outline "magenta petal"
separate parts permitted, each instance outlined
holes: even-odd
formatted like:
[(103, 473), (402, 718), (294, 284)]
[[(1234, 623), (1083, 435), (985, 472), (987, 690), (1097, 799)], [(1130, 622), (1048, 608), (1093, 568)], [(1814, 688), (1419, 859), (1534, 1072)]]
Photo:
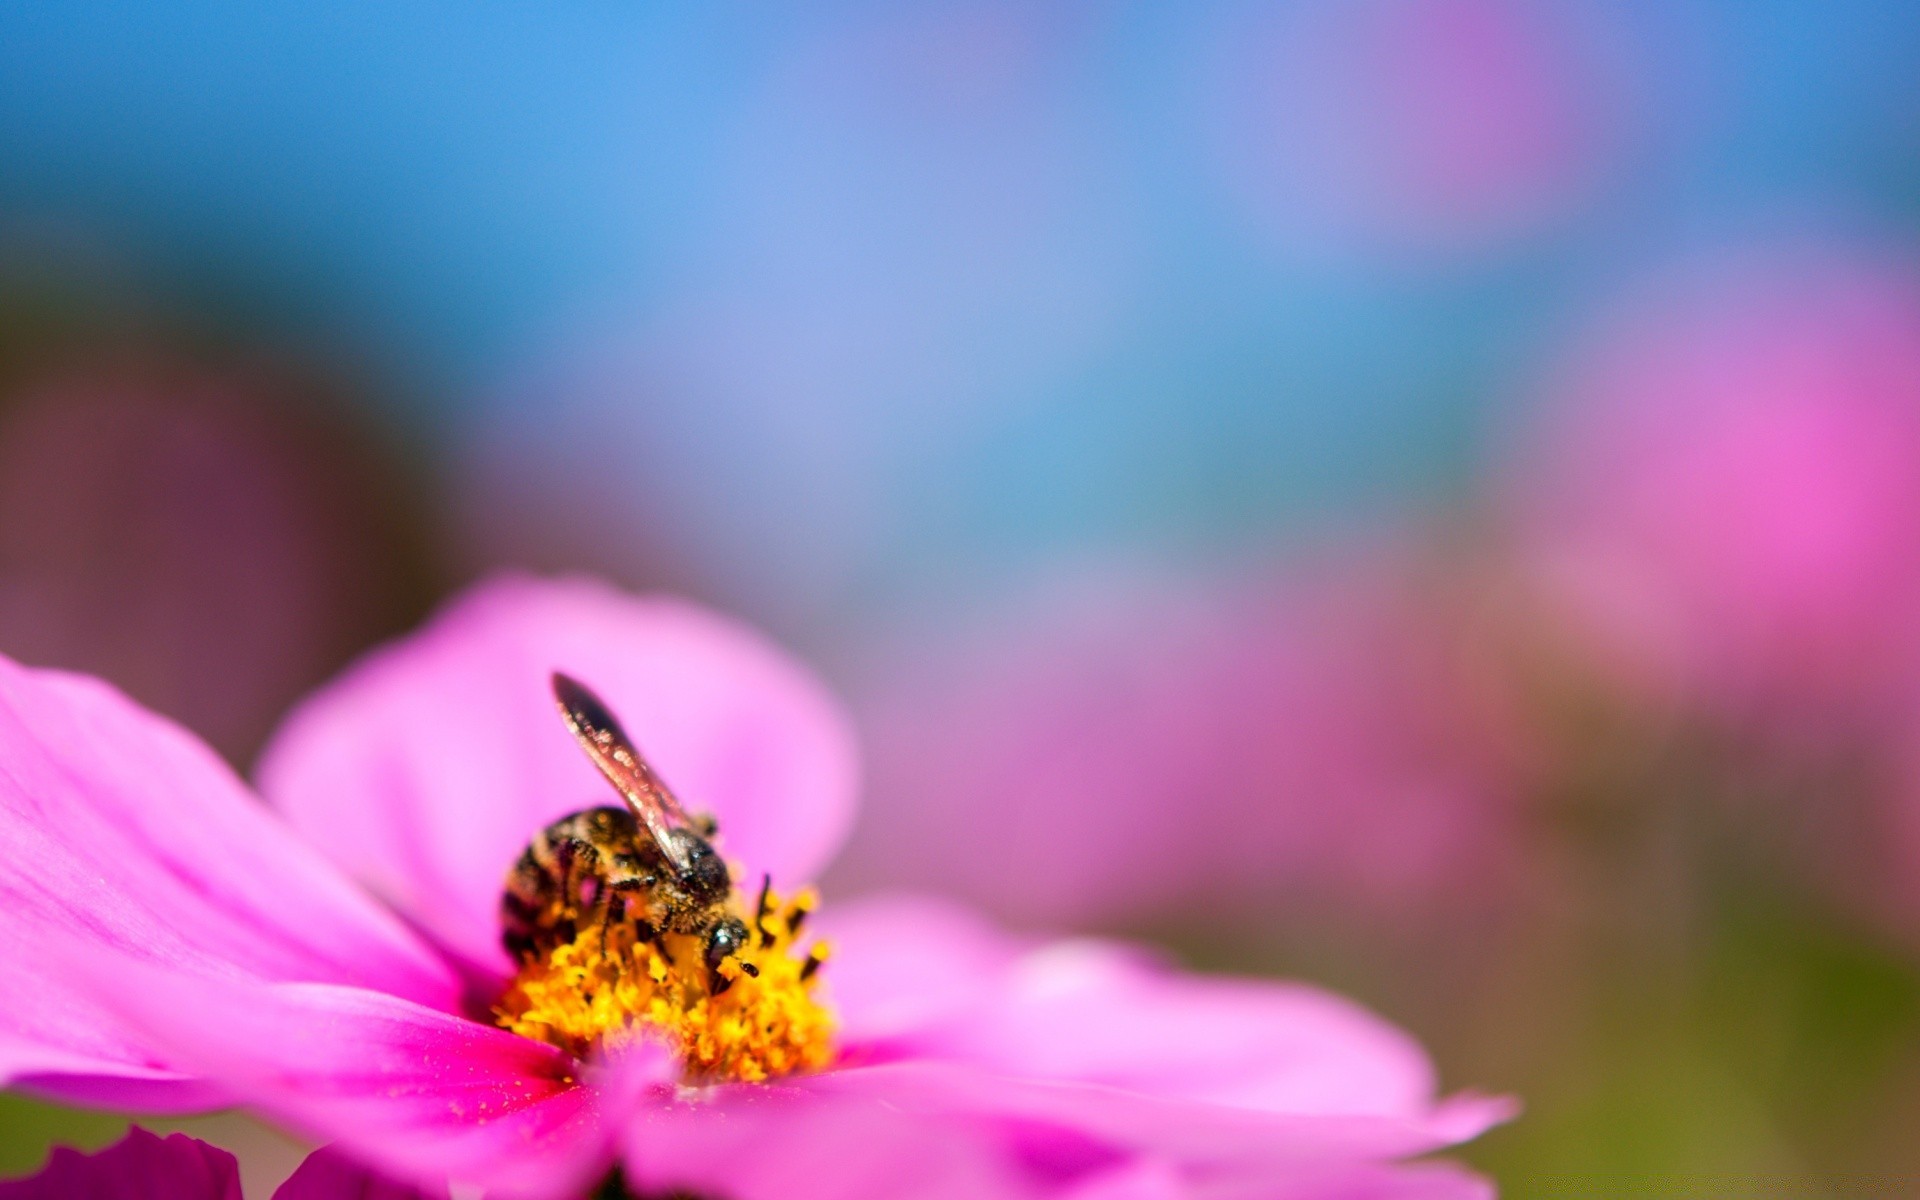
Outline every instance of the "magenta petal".
[(1274, 1190), (1249, 1187), (1217, 1192), (1218, 1200), (1415, 1200), (1495, 1200), (1496, 1190), (1488, 1180), (1448, 1163), (1424, 1163), (1404, 1166), (1366, 1166), (1305, 1175), (1284, 1189)]
[(45, 951), (123, 953), (173, 969), (251, 973), (265, 979), (362, 985), (444, 1007), (456, 1003), (457, 981), (434, 953), (249, 795), (242, 783), (202, 743), (96, 680), (28, 669), (0, 658), (0, 843), (7, 847), (0, 875), (0, 1062), (0, 1081), (30, 1080), (69, 1097), (174, 1109), (213, 1097), (190, 1087), (87, 995), (51, 978)]
[(1139, 1159), (1082, 1181), (1062, 1196), (1060, 1200), (1494, 1200), (1495, 1190), (1486, 1180), (1448, 1164), (1434, 1163), (1406, 1166), (1358, 1165), (1308, 1166), (1277, 1175), (1242, 1178), (1206, 1176), (1195, 1178), (1165, 1160)]
[(837, 847), (851, 814), (855, 770), (850, 731), (836, 707), (806, 672), (756, 633), (720, 616), (668, 599), (636, 599), (589, 581), (509, 578), (483, 585), (454, 602), (416, 635), (376, 652), (297, 710), (271, 744), (260, 771), (263, 790), (317, 845), (464, 958), (505, 971), (496, 918), (502, 878), (537, 830), (570, 811), (617, 800), (579, 751), (554, 711), (548, 675), (564, 670), (600, 693), (688, 808), (717, 815), (726, 856), (792, 885), (809, 880)]
[(388, 1180), (356, 1162), (335, 1147), (326, 1147), (311, 1154), (293, 1174), (274, 1193), (273, 1200), (444, 1200), (450, 1194), (445, 1186), (423, 1189)]
[(628, 1185), (642, 1195), (693, 1194), (743, 1200), (977, 1200), (983, 1196), (1012, 1200), (1040, 1194), (980, 1129), (910, 1116), (874, 1099), (742, 1086), (723, 1089), (701, 1101), (666, 1104), (647, 1110), (629, 1124), (625, 1144), (625, 1172)]
[(117, 1144), (90, 1155), (63, 1146), (55, 1149), (39, 1173), (26, 1179), (0, 1183), (0, 1200), (243, 1200), (236, 1160), (231, 1154), (186, 1135), (174, 1134), (162, 1138), (136, 1126)]
[[(826, 912), (823, 927), (838, 949), (831, 968), (850, 1063), (867, 1063), (822, 1076), (810, 1086), (888, 1097), (924, 1109), (1003, 1114), (1070, 1127), (1109, 1143), (1196, 1161), (1230, 1162), (1328, 1157), (1391, 1157), (1419, 1153), (1470, 1137), (1512, 1114), (1509, 1102), (1469, 1097), (1438, 1103), (1431, 1065), (1417, 1044), (1399, 1030), (1350, 1003), (1308, 987), (1181, 975), (1125, 948), (1094, 942), (1066, 942), (1030, 948), (1002, 935), (996, 957), (991, 930), (950, 910), (893, 902)], [(918, 965), (950, 946), (967, 982)]]
[(1128, 1159), (1113, 1168), (1082, 1179), (1064, 1193), (1063, 1200), (1194, 1200), (1195, 1191), (1176, 1165), (1165, 1159)]
[(1310, 1162), (1388, 1160), (1424, 1153), (1468, 1139), (1513, 1114), (1505, 1101), (1463, 1098), (1436, 1105), (1429, 1113), (1406, 1115), (1328, 1111), (1288, 1111), (1176, 1099), (1109, 1086), (1009, 1076), (966, 1064), (925, 1060), (839, 1070), (810, 1081), (809, 1086), (823, 1093), (880, 1098), (915, 1113), (1011, 1118), (1075, 1131), (1093, 1140), (1128, 1152), (1166, 1156), (1185, 1163), (1232, 1167), (1239, 1170), (1270, 1169)]
[(381, 993), (345, 987), (194, 978), (129, 962), (86, 960), (69, 964), (75, 975), (123, 983), (106, 997), (116, 1016), (180, 1070), (219, 1081), (236, 1099), (317, 1140), (339, 1142), (343, 1150), (396, 1178), (430, 1185), (449, 1178), (534, 1196), (561, 1196), (603, 1170), (610, 1157), (598, 1092), (582, 1084), (577, 1063), (553, 1047)]
[(1001, 997), (1001, 988), (1026, 946), (959, 905), (924, 897), (893, 897), (827, 905), (815, 921), (832, 950), (831, 967), (820, 977), (846, 1042), (870, 1047), (961, 1022), (987, 1009)]

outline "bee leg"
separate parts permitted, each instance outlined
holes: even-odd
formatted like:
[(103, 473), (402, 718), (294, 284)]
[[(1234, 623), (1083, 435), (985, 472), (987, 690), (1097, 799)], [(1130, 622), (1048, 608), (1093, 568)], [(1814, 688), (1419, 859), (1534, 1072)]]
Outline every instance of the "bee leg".
[[(625, 922), (628, 918), (629, 895), (643, 891), (645, 886), (636, 880), (626, 880), (610, 884), (607, 890), (606, 902), (607, 914), (602, 926), (602, 953), (604, 958), (606, 951), (606, 937), (608, 928), (616, 922)], [(658, 935), (649, 922), (640, 921), (635, 924), (635, 946), (655, 943)]]
[(625, 897), (616, 890), (610, 892), (604, 899), (605, 913), (600, 923), (601, 939), (601, 957), (606, 958), (608, 951), (607, 941), (610, 929), (618, 922), (625, 919)]
[[(583, 839), (573, 838), (562, 844), (558, 854), (560, 873), (566, 889), (565, 893), (568, 905), (577, 909), (584, 905), (597, 906), (600, 896), (599, 850), (593, 845)], [(595, 896), (589, 901), (584, 895), (584, 888), (589, 881), (595, 885)]]
[(555, 864), (559, 882), (560, 905), (568, 917), (555, 932), (560, 942), (570, 942), (593, 921), (600, 921), (603, 955), (605, 948), (605, 920), (609, 890), (600, 871), (601, 854), (594, 845), (580, 838), (571, 838), (555, 847)]

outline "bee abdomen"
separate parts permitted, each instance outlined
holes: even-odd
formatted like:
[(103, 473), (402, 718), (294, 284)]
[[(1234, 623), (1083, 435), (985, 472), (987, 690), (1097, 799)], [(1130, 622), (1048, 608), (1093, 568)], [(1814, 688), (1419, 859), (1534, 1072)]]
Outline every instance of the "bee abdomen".
[(588, 916), (599, 912), (601, 898), (608, 892), (611, 873), (626, 874), (626, 864), (643, 860), (636, 845), (637, 822), (623, 810), (606, 807), (574, 813), (549, 825), (530, 842), (507, 875), (501, 903), (502, 943), (516, 961), (525, 962), (573, 939)]

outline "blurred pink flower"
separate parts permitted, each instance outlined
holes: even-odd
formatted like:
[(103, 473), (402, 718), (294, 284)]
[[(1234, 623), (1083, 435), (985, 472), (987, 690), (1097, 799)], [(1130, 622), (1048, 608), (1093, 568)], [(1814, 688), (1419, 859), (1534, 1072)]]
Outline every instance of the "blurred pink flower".
[(1391, 1162), (1472, 1136), (1509, 1112), (1506, 1102), (1467, 1097), (1436, 1103), (1430, 1064), (1407, 1037), (1344, 1001), (1300, 986), (1187, 978), (1125, 948), (1096, 943), (1025, 944), (940, 905), (900, 901), (841, 906), (818, 919), (837, 949), (825, 976), (839, 1033), (834, 1067), (769, 1083), (692, 1082), (664, 1047), (648, 1041), (585, 1060), (478, 1020), (508, 972), (497, 916), (502, 877), (531, 836), (554, 817), (604, 800), (605, 789), (550, 709), (545, 682), (555, 668), (580, 673), (606, 694), (676, 790), (719, 818), (729, 858), (787, 884), (806, 880), (829, 858), (852, 812), (852, 743), (836, 709), (810, 678), (750, 631), (676, 602), (632, 600), (592, 584), (508, 580), (477, 589), (411, 638), (374, 654), (295, 713), (268, 752), (261, 779), (284, 825), (195, 740), (93, 680), (0, 663), (0, 836), (9, 851), (0, 891), (0, 1079), (68, 1100), (169, 1111), (241, 1101), (403, 1179), (473, 1181), (513, 1195), (576, 1195), (618, 1163), (634, 1189), (759, 1197), (1109, 1195), (1484, 1195), (1482, 1185), (1453, 1171), (1398, 1170)]
[(1593, 648), (1594, 667), (1654, 696), (1673, 697), (1737, 722), (1789, 712), (1801, 732), (1849, 725), (1904, 675), (1920, 606), (1920, 280), (1906, 263), (1802, 249), (1671, 273), (1643, 292), (1560, 367), (1548, 390), (1554, 401), (1522, 447), (1507, 503), (1529, 574)]
[(414, 522), (385, 457), (312, 395), (314, 385), (282, 371), (212, 367), (162, 354), (96, 351), (85, 366), (50, 372), (0, 398), (0, 639), (15, 657), (104, 676), (149, 706), (183, 722), (235, 761), (252, 756), (277, 715), (360, 646), (390, 633), (415, 616), (429, 586)]
[(846, 875), (857, 882), (932, 881), (1023, 919), (1054, 923), (1151, 919), (1168, 907), (1318, 897), (1405, 915), (1487, 892), (1506, 868), (1506, 829), (1520, 766), (1493, 712), (1479, 705), (1451, 634), (1414, 593), (1414, 584), (1380, 555), (1347, 563), (1301, 583), (1222, 578), (1207, 583), (1094, 574), (1047, 596), (1022, 598), (1000, 622), (959, 643), (921, 654), (864, 689), (861, 709), (871, 748), (874, 801), (849, 853)]
[[(159, 1137), (135, 1125), (117, 1144), (89, 1155), (67, 1147), (56, 1148), (41, 1171), (30, 1178), (0, 1183), (0, 1200), (243, 1200), (238, 1165), (231, 1154), (182, 1133)], [(272, 1200), (431, 1200), (448, 1196), (444, 1187), (423, 1191), (382, 1180), (330, 1148), (314, 1152), (275, 1192)]]

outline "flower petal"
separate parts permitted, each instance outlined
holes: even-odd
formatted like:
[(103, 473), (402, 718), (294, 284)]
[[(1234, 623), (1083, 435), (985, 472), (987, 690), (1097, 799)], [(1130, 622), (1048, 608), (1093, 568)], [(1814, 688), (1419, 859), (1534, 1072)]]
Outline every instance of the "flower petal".
[(251, 797), (232, 772), (192, 736), (94, 679), (23, 668), (0, 657), (0, 843), (8, 847), (0, 887), (0, 1051), (0, 1082), (30, 1081), (66, 1096), (163, 1108), (187, 1107), (214, 1097), (192, 1089), (90, 999), (51, 977), (43, 950), (119, 952), (178, 969), (370, 987), (442, 1007), (457, 1003), (459, 983), (435, 954)]
[(984, 1134), (958, 1121), (940, 1122), (907, 1115), (869, 1098), (817, 1095), (798, 1090), (734, 1087), (695, 1103), (672, 1103), (647, 1110), (627, 1127), (624, 1177), (642, 1195), (692, 1194), (730, 1197), (734, 1200), (970, 1200), (987, 1195), (1012, 1200), (1041, 1194)]
[(335, 1147), (325, 1147), (311, 1154), (293, 1174), (274, 1193), (273, 1200), (445, 1200), (449, 1193), (445, 1186), (428, 1189), (421, 1189), (388, 1180), (362, 1166)]
[(870, 1048), (964, 1020), (988, 1008), (999, 996), (1000, 987), (1026, 948), (1023, 943), (986, 923), (969, 909), (933, 898), (898, 896), (827, 905), (814, 919), (832, 948), (831, 964), (820, 978), (845, 1040)]
[(647, 756), (692, 811), (711, 811), (721, 821), (723, 854), (790, 884), (809, 880), (837, 846), (851, 815), (855, 772), (851, 736), (836, 706), (804, 671), (756, 633), (719, 616), (670, 599), (636, 599), (589, 581), (509, 578), (483, 585), (453, 603), (418, 634), (374, 653), (295, 712), (269, 748), (260, 773), (265, 794), (325, 851), (445, 944), (476, 965), (505, 972), (497, 915), (502, 879), (528, 841), (547, 823), (584, 807), (617, 802), (556, 716), (548, 676), (564, 670), (602, 694)]
[(1355, 1165), (1309, 1166), (1280, 1175), (1196, 1179), (1165, 1160), (1137, 1159), (1078, 1183), (1062, 1200), (1494, 1200), (1495, 1191), (1488, 1181), (1450, 1164), (1427, 1163), (1404, 1166)]
[[(1431, 1063), (1410, 1037), (1354, 1005), (1314, 989), (1288, 984), (1200, 978), (1176, 973), (1131, 950), (1099, 942), (1062, 942), (1028, 948), (1004, 936), (996, 968), (992, 930), (955, 912), (918, 904), (877, 903), (823, 912), (823, 928), (837, 945), (831, 970), (850, 1063), (859, 1064), (810, 1081), (810, 1087), (883, 1095), (925, 1108), (1004, 1114), (1073, 1128), (1116, 1145), (1205, 1162), (1408, 1155), (1468, 1138), (1511, 1114), (1508, 1102), (1469, 1097), (1437, 1104)], [(962, 989), (946, 973), (917, 967), (951, 945), (969, 980)]]
[(119, 1143), (89, 1155), (68, 1147), (56, 1147), (40, 1172), (30, 1178), (0, 1183), (0, 1200), (243, 1200), (237, 1162), (231, 1154), (181, 1133), (162, 1138), (136, 1126)]
[(1420, 1115), (1278, 1110), (1167, 1097), (1108, 1086), (999, 1074), (972, 1064), (923, 1060), (845, 1069), (810, 1079), (806, 1086), (822, 1093), (880, 1098), (913, 1113), (999, 1117), (1072, 1130), (1122, 1152), (1163, 1156), (1188, 1164), (1245, 1171), (1298, 1167), (1301, 1163), (1386, 1161), (1425, 1153), (1468, 1139), (1512, 1114), (1510, 1103), (1473, 1097), (1449, 1100)]
[(449, 1178), (528, 1196), (557, 1196), (584, 1185), (611, 1160), (599, 1094), (581, 1080), (579, 1064), (557, 1049), (473, 1021), (369, 990), (320, 984), (271, 984), (239, 979), (196, 978), (134, 962), (87, 958), (66, 964), (77, 988), (94, 990), (121, 1021), (181, 1072), (218, 1081), (235, 1099), (316, 1140), (339, 1142), (343, 1150), (392, 1177), (431, 1187)]

